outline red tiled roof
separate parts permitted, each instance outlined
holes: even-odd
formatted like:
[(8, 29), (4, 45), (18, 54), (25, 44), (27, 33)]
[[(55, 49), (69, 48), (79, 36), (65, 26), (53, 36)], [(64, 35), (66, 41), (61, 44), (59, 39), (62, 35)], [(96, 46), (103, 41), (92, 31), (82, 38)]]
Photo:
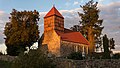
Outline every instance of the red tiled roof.
[(44, 18), (54, 15), (56, 15), (62, 18), (64, 18), (54, 6), (53, 6), (51, 10), (46, 14)]
[(70, 32), (66, 33), (64, 32), (56, 31), (56, 32), (60, 37), (61, 35), (61, 40), (66, 41), (77, 43), (89, 45), (89, 43), (85, 37), (79, 32)]

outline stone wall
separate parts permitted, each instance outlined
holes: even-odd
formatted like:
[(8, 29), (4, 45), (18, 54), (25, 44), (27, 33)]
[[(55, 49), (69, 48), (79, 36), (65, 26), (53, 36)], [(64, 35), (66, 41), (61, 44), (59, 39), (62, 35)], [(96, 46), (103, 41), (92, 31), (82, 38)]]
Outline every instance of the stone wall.
[(59, 57), (60, 55), (60, 38), (54, 30), (46, 32), (44, 34), (44, 39), (42, 43), (43, 47), (45, 45), (47, 45), (48, 49), (48, 52), (55, 55), (55, 56)]
[[(88, 51), (87, 48), (88, 46), (87, 45), (79, 44), (79, 43), (67, 42), (67, 41), (61, 41), (61, 44), (60, 44), (61, 46), (60, 46), (60, 54), (61, 54), (61, 56), (65, 57), (64, 56), (68, 56), (70, 53), (73, 53), (73, 52), (85, 52), (86, 55), (88, 52), (87, 52)], [(83, 46), (84, 46), (84, 49), (83, 49)], [(84, 51), (83, 51), (84, 50)]]
[(5, 55), (1, 55), (0, 58), (0, 60), (9, 61), (13, 61), (16, 57), (17, 59), (17, 56), (13, 56)]
[(66, 59), (58, 58), (57, 60), (56, 58), (57, 68), (120, 68), (120, 58), (119, 60), (115, 59), (103, 59), (99, 60), (101, 59), (97, 60), (98, 59), (94, 60), (74, 60)]

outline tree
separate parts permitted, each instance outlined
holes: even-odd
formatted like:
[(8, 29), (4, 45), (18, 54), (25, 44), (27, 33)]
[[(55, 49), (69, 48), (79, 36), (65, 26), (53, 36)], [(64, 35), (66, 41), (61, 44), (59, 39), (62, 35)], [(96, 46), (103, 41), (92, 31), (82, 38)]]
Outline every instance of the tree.
[(1, 52), (0, 51), (0, 56), (3, 55), (5, 55)]
[(39, 14), (36, 10), (32, 11), (18, 11), (14, 9), (13, 8), (12, 13), (10, 13), (11, 16), (9, 17), (10, 21), (11, 22), (6, 23), (4, 33), (6, 37), (5, 39), (5, 43), (7, 47), (7, 54), (10, 55), (14, 55), (12, 56), (17, 55), (18, 55), (22, 49), (22, 51), (25, 51), (26, 50), (25, 47), (29, 47), (32, 46), (36, 41), (37, 43), (37, 41), (39, 37), (38, 23), (39, 19)]
[(54, 68), (55, 66), (55, 64), (54, 64), (52, 59), (47, 57), (47, 55), (43, 54), (43, 52), (38, 49), (36, 50), (31, 50), (27, 53), (26, 54), (22, 53), (16, 58), (18, 59), (15, 59), (15, 62), (14, 60), (11, 68)]
[(108, 40), (106, 33), (103, 37), (103, 45), (104, 53), (103, 58), (108, 59), (110, 58), (110, 54), (109, 45), (109, 38)]
[(110, 53), (112, 53), (111, 49), (115, 49), (115, 42), (113, 38), (108, 39), (106, 33), (103, 37), (103, 45), (104, 53), (103, 58), (108, 59), (110, 58)]
[(112, 58), (115, 59), (120, 59), (120, 53), (115, 53)]
[[(84, 5), (83, 6), (79, 6), (83, 9), (83, 13), (78, 12), (78, 13), (81, 19), (80, 22), (81, 23), (77, 26), (75, 26), (70, 29), (73, 29), (79, 31), (86, 37), (86, 40), (87, 38), (90, 43), (89, 52), (94, 52), (95, 46), (97, 44), (101, 45), (100, 40), (101, 42), (100, 37), (101, 33), (103, 28), (102, 25), (103, 20), (99, 20), (99, 13), (100, 11), (97, 7), (98, 2), (95, 2), (94, 4), (93, 0), (90, 1)], [(79, 27), (77, 30), (76, 27)]]
[(109, 38), (111, 39), (109, 40), (110, 42), (110, 46), (109, 44), (110, 50), (112, 49), (115, 49), (115, 40), (113, 38)]

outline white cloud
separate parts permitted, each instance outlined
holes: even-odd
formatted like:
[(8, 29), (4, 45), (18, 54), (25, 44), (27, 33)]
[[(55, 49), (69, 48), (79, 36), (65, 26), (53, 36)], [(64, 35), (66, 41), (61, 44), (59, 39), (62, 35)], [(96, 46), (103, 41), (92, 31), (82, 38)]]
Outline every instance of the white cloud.
[[(120, 42), (119, 38), (120, 40), (119, 34), (120, 36), (120, 14), (119, 16), (120, 8), (120, 2), (113, 2), (115, 3), (111, 3), (106, 5), (100, 4), (98, 4), (98, 8), (99, 8), (101, 12), (100, 13), (100, 19), (103, 19), (103, 27), (104, 25), (103, 33), (108, 35), (109, 38), (114, 38), (115, 40), (115, 44), (117, 45), (116, 49), (113, 51), (117, 51), (120, 50), (120, 47), (117, 47), (120, 46)], [(76, 9), (68, 10), (60, 10), (60, 11), (64, 17), (65, 21), (65, 27), (69, 28), (74, 25), (79, 23), (80, 18), (79, 17), (77, 13), (78, 12), (82, 12), (82, 9), (80, 8), (74, 8)], [(46, 14), (45, 12), (44, 14)]]
[[(108, 35), (109, 38), (114, 38), (115, 40), (115, 44), (117, 45), (115, 50), (113, 51), (117, 51), (120, 50), (120, 47), (117, 46), (120, 46), (120, 35), (119, 37), (120, 33), (120, 14), (119, 16), (120, 12), (120, 2), (113, 2), (115, 3), (111, 3), (106, 5), (98, 4), (98, 6), (101, 12), (100, 13), (100, 19), (103, 19), (103, 24), (104, 28), (103, 33)], [(64, 16), (65, 22), (65, 27), (68, 28), (72, 27), (73, 25), (78, 24), (80, 19), (77, 12), (82, 12), (82, 9), (80, 8), (74, 8), (76, 9), (66, 10), (59, 10), (62, 15)], [(0, 29), (4, 27), (1, 27), (6, 24), (4, 22), (9, 20), (7, 19), (9, 15), (8, 14), (4, 14), (4, 12), (2, 11), (0, 11)], [(43, 18), (47, 12), (40, 12), (40, 22), (38, 23), (40, 27), (39, 26), (40, 34), (44, 33), (43, 32), (44, 24)], [(66, 5), (66, 6), (71, 4), (69, 3), (67, 4)], [(3, 40), (3, 35), (2, 38)], [(0, 38), (1, 40), (1, 36)]]
[(120, 27), (119, 29), (120, 25), (120, 12), (119, 14), (120, 10), (120, 2), (113, 2), (111, 3), (110, 3), (106, 5), (99, 4), (98, 7), (99, 7), (101, 11), (100, 18), (102, 18), (104, 21), (103, 20), (104, 24), (103, 22), (104, 28), (103, 33), (108, 35), (109, 38), (114, 38), (115, 39), (115, 43), (117, 46), (115, 50), (113, 51), (117, 51), (120, 50), (120, 39), (119, 41), (120, 37), (119, 34), (120, 36)]
[(74, 1), (73, 5), (78, 5), (79, 3), (80, 2)]
[(9, 14), (7, 14), (3, 11), (0, 10), (0, 44), (3, 43), (4, 43), (4, 39), (2, 38), (4, 38), (4, 34), (3, 33), (4, 27), (6, 23), (8, 20)]
[(4, 53), (5, 55), (6, 53), (6, 48), (7, 48), (3, 42), (1, 45), (0, 43), (0, 52)]

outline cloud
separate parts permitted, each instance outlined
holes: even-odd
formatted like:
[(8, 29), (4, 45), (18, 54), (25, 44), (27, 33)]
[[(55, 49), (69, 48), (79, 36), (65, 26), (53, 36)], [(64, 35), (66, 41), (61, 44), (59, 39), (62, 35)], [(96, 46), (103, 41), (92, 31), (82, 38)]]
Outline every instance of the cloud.
[(5, 14), (3, 13), (5, 12), (0, 10), (0, 15)]
[(104, 21), (103, 26), (104, 24), (104, 28), (103, 33), (109, 35), (107, 36), (111, 38), (112, 36), (114, 38), (117, 45), (120, 45), (120, 41), (119, 38), (120, 40), (119, 34), (120, 36), (120, 27), (119, 29), (120, 25), (120, 12), (119, 14), (120, 10), (120, 2), (113, 2), (112, 3), (105, 5), (101, 5), (99, 4), (98, 8), (99, 7), (101, 11), (100, 18), (102, 18)]
[(0, 52), (3, 52), (1, 53), (6, 54), (6, 48), (7, 48), (3, 42), (1, 45), (0, 43)]
[[(113, 51), (118, 51), (120, 48), (120, 39), (119, 41), (120, 37), (119, 34), (120, 36), (120, 2), (112, 2), (114, 3), (110, 3), (106, 5), (100, 4), (98, 4), (98, 8), (100, 9), (100, 19), (103, 19), (103, 23), (104, 29), (103, 30), (103, 34), (107, 34), (109, 38), (114, 38), (115, 40), (115, 44), (117, 45), (115, 50)], [(77, 12), (82, 12), (82, 9), (80, 8), (74, 8), (76, 9), (66, 10), (59, 10), (62, 14), (64, 17), (65, 23), (65, 27), (68, 28), (72, 27), (74, 25), (79, 23), (80, 17), (79, 17)], [(41, 14), (43, 17), (46, 13), (47, 12), (42, 12)], [(42, 22), (43, 25), (43, 20), (41, 20)]]
[(79, 3), (80, 2), (74, 1), (73, 5), (78, 5)]
[[(80, 8), (74, 8), (76, 9), (68, 10), (59, 10), (60, 12), (64, 17), (65, 23), (65, 27), (68, 28), (72, 27), (74, 25), (79, 23), (79, 20), (78, 11), (82, 11), (82, 9)], [(43, 30), (43, 26), (44, 23), (43, 18), (47, 12), (40, 12), (40, 21), (39, 25), (43, 25), (39, 28), (41, 29), (39, 30)], [(42, 32), (43, 34), (43, 31)]]
[(5, 13), (5, 12), (0, 10), (0, 44), (4, 43), (4, 39), (2, 38), (4, 38), (4, 34), (3, 33), (4, 27), (6, 23), (8, 20), (9, 14)]
[[(104, 25), (103, 33), (108, 35), (109, 38), (114, 38), (115, 40), (115, 44), (117, 45), (115, 50), (114, 51), (120, 50), (120, 35), (119, 37), (120, 33), (120, 2), (114, 2), (106, 5), (100, 4), (98, 4), (98, 8), (99, 8), (101, 12), (100, 13), (100, 19), (103, 19), (103, 27)], [(69, 28), (73, 26), (74, 25), (78, 24), (80, 19), (80, 17), (79, 17), (77, 12), (82, 12), (82, 9), (80, 8), (74, 8), (76, 9), (66, 10), (59, 10), (62, 15), (64, 16), (65, 24), (65, 28)], [(0, 43), (3, 43), (4, 42), (3, 37), (4, 35), (2, 34), (4, 26), (6, 21), (8, 21), (9, 14), (4, 13), (4, 11), (0, 11)], [(39, 24), (39, 26), (40, 34), (44, 33), (43, 32), (44, 26), (43, 24), (44, 24), (43, 18), (47, 12), (40, 12), (40, 20), (38, 24)], [(70, 3), (67, 4), (70, 5)]]

